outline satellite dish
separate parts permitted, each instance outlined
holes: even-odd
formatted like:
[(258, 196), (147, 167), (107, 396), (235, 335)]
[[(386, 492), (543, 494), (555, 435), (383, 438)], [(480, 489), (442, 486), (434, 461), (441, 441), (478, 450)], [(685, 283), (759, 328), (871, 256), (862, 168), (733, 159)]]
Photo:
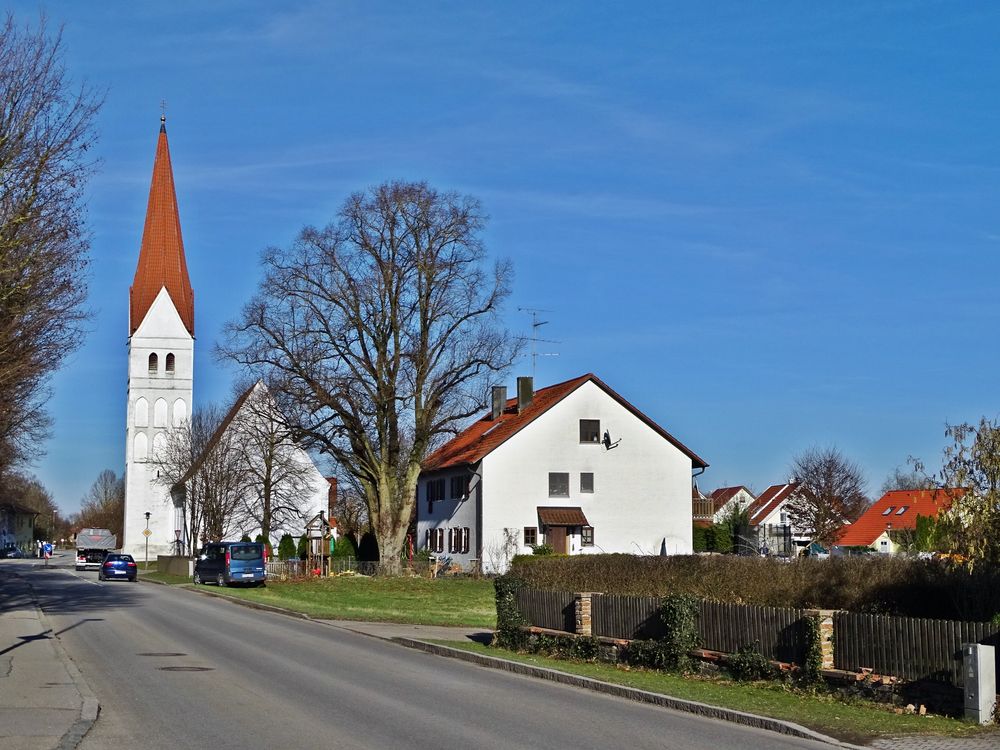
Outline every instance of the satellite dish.
[(610, 432), (606, 430), (603, 436), (603, 444), (606, 450), (610, 450), (618, 446), (621, 441), (621, 439), (612, 442)]

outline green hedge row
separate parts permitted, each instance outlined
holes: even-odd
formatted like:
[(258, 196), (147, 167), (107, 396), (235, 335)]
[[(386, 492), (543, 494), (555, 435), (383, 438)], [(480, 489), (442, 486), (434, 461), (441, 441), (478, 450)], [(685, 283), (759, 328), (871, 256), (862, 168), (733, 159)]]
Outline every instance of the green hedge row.
[(725, 555), (656, 557), (615, 554), (556, 557), (519, 557), (510, 570), (523, 586), (542, 590), (583, 591), (649, 596), (684, 594), (711, 600), (781, 607), (813, 607), (930, 618), (987, 621), (1000, 614), (1000, 571), (982, 566), (972, 573), (963, 568), (938, 561), (874, 556), (819, 559), (811, 558), (782, 562), (774, 559)]

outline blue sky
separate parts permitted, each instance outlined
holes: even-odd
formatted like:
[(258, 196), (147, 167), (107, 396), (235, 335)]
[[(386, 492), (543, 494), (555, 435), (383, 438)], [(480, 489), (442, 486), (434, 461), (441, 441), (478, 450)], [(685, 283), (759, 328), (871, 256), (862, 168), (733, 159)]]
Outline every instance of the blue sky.
[(559, 344), (540, 344), (535, 383), (544, 386), (591, 370), (711, 463), (702, 488), (744, 483), (761, 489), (786, 477), (792, 455), (813, 446), (835, 445), (865, 469), (871, 492), (911, 454), (938, 465), (945, 423), (997, 415), (1000, 156), (1000, 8), (994, 3), (911, 2), (859, 3), (453, 3), (305, 2), (38, 3), (15, 0), (11, 6), (19, 21), (35, 20), (41, 6), (63, 32), (70, 74), (108, 92), (99, 122), (101, 170), (90, 185), (92, 324), (84, 345), (54, 378), (55, 433), (35, 470), (66, 512), (72, 511), (102, 468), (123, 469), (128, 289), (136, 263), (163, 98), (196, 310), (196, 405), (228, 398), (234, 373), (212, 359), (212, 345), (257, 285), (259, 251), (289, 242), (304, 224), (327, 224), (349, 193), (390, 179), (415, 179), (480, 197), (491, 218), (485, 238), (492, 254), (512, 259), (517, 277), (505, 317), (511, 329), (527, 334), (531, 318), (517, 307), (546, 308), (541, 334)]

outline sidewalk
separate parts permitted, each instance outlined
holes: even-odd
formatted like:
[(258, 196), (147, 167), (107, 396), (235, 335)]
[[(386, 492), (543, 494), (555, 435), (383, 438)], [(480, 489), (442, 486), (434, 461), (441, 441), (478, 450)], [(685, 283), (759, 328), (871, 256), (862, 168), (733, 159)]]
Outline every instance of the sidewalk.
[(0, 746), (5, 750), (44, 750), (74, 747), (96, 719), (99, 708), (96, 700), (72, 661), (66, 655), (42, 612), (36, 605), (28, 581), (12, 565), (4, 564), (0, 566)]

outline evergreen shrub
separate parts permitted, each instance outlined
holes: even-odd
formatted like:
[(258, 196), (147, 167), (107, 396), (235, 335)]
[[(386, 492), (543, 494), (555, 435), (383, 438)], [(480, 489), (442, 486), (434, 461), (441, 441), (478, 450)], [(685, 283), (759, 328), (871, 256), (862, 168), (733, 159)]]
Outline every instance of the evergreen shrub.
[(290, 560), (296, 556), (296, 546), (295, 541), (291, 534), (286, 533), (280, 538), (278, 549), (278, 558), (283, 561)]

